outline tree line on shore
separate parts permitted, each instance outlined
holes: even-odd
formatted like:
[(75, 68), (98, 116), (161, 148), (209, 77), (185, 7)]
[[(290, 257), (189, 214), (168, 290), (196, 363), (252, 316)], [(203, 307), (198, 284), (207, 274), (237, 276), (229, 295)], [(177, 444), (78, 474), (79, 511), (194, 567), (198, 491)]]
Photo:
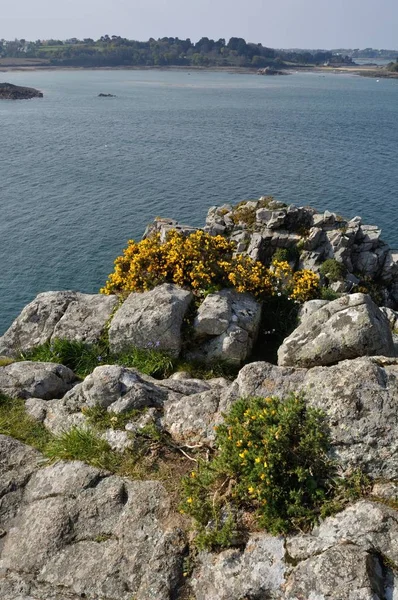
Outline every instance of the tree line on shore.
[(92, 67), (101, 66), (194, 66), (202, 67), (225, 66), (262, 68), (269, 66), (280, 67), (294, 65), (352, 63), (352, 59), (347, 56), (336, 56), (330, 51), (294, 51), (273, 49), (258, 43), (248, 43), (243, 38), (231, 37), (228, 42), (224, 39), (215, 40), (203, 37), (195, 43), (188, 39), (182, 40), (177, 37), (165, 37), (156, 40), (152, 38), (147, 41), (130, 40), (116, 35), (105, 35), (96, 40), (86, 38), (82, 40), (75, 38), (63, 41), (54, 39), (31, 41), (23, 39), (11, 41), (0, 40), (0, 58), (10, 58), (43, 59), (54, 65)]

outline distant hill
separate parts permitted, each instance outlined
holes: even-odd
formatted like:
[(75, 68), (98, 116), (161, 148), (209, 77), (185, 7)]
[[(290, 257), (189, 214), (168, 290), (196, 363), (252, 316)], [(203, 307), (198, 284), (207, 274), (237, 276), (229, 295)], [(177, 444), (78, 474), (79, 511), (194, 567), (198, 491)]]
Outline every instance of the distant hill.
[(36, 65), (95, 67), (118, 66), (139, 66), (143, 67), (160, 66), (223, 67), (242, 67), (259, 69), (267, 67), (282, 68), (292, 66), (304, 66), (322, 64), (352, 64), (352, 60), (349, 56), (337, 55), (330, 51), (276, 50), (257, 43), (246, 42), (243, 38), (231, 37), (228, 42), (224, 39), (215, 40), (203, 37), (195, 43), (188, 39), (183, 40), (171, 37), (141, 41), (130, 40), (114, 35), (105, 35), (96, 41), (90, 38), (81, 39), (73, 38), (66, 40), (40, 40), (33, 42), (24, 39), (10, 41), (0, 40), (0, 66), (18, 66), (9, 61), (21, 61), (19, 65), (35, 66), (34, 61), (39, 61)]

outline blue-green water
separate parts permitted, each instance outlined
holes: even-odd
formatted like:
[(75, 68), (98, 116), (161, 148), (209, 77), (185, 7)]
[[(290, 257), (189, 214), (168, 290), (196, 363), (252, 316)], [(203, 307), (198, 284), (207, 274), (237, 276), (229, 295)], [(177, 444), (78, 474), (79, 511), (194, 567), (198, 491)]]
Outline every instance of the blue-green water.
[[(0, 103), (0, 333), (4, 331), (23, 306), (42, 290), (68, 289), (95, 292), (104, 282), (113, 262), (129, 238), (140, 238), (147, 222), (157, 215), (173, 217), (194, 225), (203, 225), (208, 206), (271, 194), (281, 200), (333, 210), (350, 217), (359, 214), (369, 223), (382, 226), (386, 242), (398, 247), (397, 214), (398, 80), (377, 80), (344, 75), (295, 74), (281, 78), (206, 72), (118, 71), (72, 71), (0, 73), (0, 80), (41, 89), (46, 96), (41, 100)], [(99, 92), (116, 94), (117, 98), (97, 98)]]

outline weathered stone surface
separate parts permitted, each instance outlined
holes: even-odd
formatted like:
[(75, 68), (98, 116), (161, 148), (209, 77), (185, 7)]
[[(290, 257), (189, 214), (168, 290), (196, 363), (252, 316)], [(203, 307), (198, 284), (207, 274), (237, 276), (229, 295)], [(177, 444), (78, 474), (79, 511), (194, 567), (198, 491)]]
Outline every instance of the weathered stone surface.
[(193, 350), (188, 353), (188, 358), (209, 362), (220, 359), (233, 363), (239, 364), (249, 356), (258, 334), (261, 316), (261, 305), (249, 294), (245, 294), (226, 289), (216, 293), (208, 295), (199, 308), (197, 317), (194, 324), (195, 333), (198, 338), (198, 342)]
[(283, 539), (264, 534), (254, 534), (249, 540), (243, 552), (235, 549), (222, 552), (218, 554), (201, 553), (198, 558), (198, 565), (193, 574), (192, 585), (196, 600), (241, 600), (245, 598), (281, 598), (280, 594), (287, 566), (284, 562), (285, 553)]
[[(8, 436), (0, 435), (0, 531), (4, 533), (4, 528), (7, 522), (15, 516), (22, 498), (24, 488), (32, 474), (38, 467), (41, 457), (40, 453), (29, 447)], [(0, 532), (0, 552), (3, 536)]]
[(110, 348), (115, 352), (120, 352), (131, 346), (146, 348), (150, 346), (166, 351), (175, 356), (179, 354), (181, 347), (181, 326), (189, 305), (193, 297), (191, 293), (175, 285), (169, 284), (163, 284), (148, 292), (130, 294), (113, 319), (109, 331)]
[(394, 599), (394, 575), (388, 565), (387, 560), (396, 565), (398, 558), (397, 534), (398, 530), (398, 512), (384, 505), (363, 500), (356, 503), (334, 517), (326, 519), (308, 535), (293, 537), (287, 540), (286, 549), (293, 562), (301, 561), (288, 578), (286, 588), (286, 598), (290, 600), (305, 598), (341, 600), (348, 598), (356, 598), (366, 600), (375, 600)]
[(324, 552), (337, 544), (354, 544), (368, 552), (372, 550), (386, 557), (394, 563), (398, 563), (398, 515), (397, 511), (382, 504), (365, 500), (360, 500), (335, 516), (327, 518), (308, 535), (290, 537), (287, 541), (286, 548), (293, 560), (304, 560), (311, 556)]
[(221, 334), (227, 330), (232, 316), (232, 308), (227, 295), (219, 293), (214, 293), (208, 295), (199, 307), (197, 316), (194, 323), (195, 334), (199, 336), (216, 336)]
[(386, 317), (367, 295), (357, 293), (349, 296), (345, 296), (329, 303), (304, 320), (283, 343), (278, 352), (278, 363), (282, 366), (297, 366), (308, 367), (333, 364), (344, 359), (375, 355), (394, 356), (395, 352), (390, 328)]
[(329, 301), (320, 299), (314, 299), (316, 300), (311, 300), (304, 303), (300, 308), (298, 316), (299, 320), (301, 323), (308, 317), (309, 317), (321, 308), (327, 305)]
[(115, 476), (110, 476), (80, 462), (61, 462), (36, 472), (27, 484), (16, 519), (5, 524), (6, 534), (0, 547), (0, 591), (2, 600), (28, 599), (37, 600), (80, 598), (111, 600), (169, 600), (178, 584), (181, 572), (181, 555), (185, 545), (178, 518), (171, 513), (168, 497), (163, 487), (157, 482), (127, 481)]
[(0, 367), (0, 392), (12, 397), (28, 398), (32, 397), (47, 400), (55, 398), (60, 398), (73, 387), (77, 380), (75, 375), (68, 367), (54, 363), (48, 363), (23, 361), (13, 363), (4, 367)]
[(52, 339), (59, 338), (74, 341), (83, 341), (87, 343), (94, 343), (98, 341), (102, 334), (105, 326), (111, 317), (114, 310), (117, 308), (119, 301), (116, 296), (107, 296), (99, 294), (92, 295), (77, 293), (76, 299), (70, 302), (64, 314), (55, 326)]
[(353, 545), (337, 545), (318, 556), (313, 556), (299, 564), (288, 579), (284, 599), (289, 600), (347, 600), (351, 598), (358, 600), (385, 600), (382, 563), (376, 556)]
[(68, 291), (40, 293), (31, 303), (26, 306), (4, 335), (0, 339), (0, 354), (8, 356), (14, 356), (57, 338), (93, 343), (98, 341), (108, 320), (119, 302), (116, 296), (91, 295)]
[(316, 367), (308, 370), (300, 368), (277, 367), (268, 363), (259, 362), (246, 365), (240, 372), (235, 382), (220, 401), (219, 413), (228, 411), (236, 398), (250, 396), (275, 396), (284, 397), (291, 392), (304, 393), (309, 404), (325, 412), (329, 424), (334, 452), (343, 469), (349, 472), (358, 467), (362, 469), (374, 478), (395, 478), (398, 467), (398, 359), (389, 359), (381, 357), (364, 357), (353, 360), (347, 360), (330, 367)]
[(44, 425), (54, 433), (59, 433), (73, 426), (85, 426), (85, 417), (81, 411), (85, 407), (93, 407), (98, 406), (106, 409), (111, 412), (123, 413), (136, 408), (153, 407), (161, 407), (168, 396), (167, 388), (158, 386), (156, 381), (149, 377), (140, 374), (135, 370), (113, 365), (104, 365), (95, 369), (83, 382), (77, 385), (62, 398), (58, 400), (47, 402)]
[(220, 390), (212, 390), (178, 398), (167, 400), (164, 406), (164, 415), (161, 421), (162, 426), (167, 430), (176, 441), (192, 444), (205, 442), (209, 443), (213, 441), (215, 437), (214, 426), (215, 422), (214, 420), (219, 404), (220, 394)]
[(145, 239), (154, 235), (155, 234), (160, 234), (160, 239), (163, 244), (167, 240), (167, 234), (171, 231), (176, 231), (181, 234), (188, 235), (198, 230), (198, 228), (193, 227), (189, 225), (185, 225), (178, 223), (175, 219), (163, 218), (158, 217), (151, 223), (146, 227), (143, 237)]

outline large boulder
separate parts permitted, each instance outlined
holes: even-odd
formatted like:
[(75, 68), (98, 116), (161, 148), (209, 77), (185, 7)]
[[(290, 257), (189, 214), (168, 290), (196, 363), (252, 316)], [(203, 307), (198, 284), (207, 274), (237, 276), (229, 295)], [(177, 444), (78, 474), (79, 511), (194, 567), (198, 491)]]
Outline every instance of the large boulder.
[(325, 412), (330, 430), (334, 455), (345, 472), (360, 468), (374, 478), (382, 478), (391, 479), (396, 477), (398, 465), (398, 359), (389, 359), (381, 357), (364, 357), (353, 360), (347, 360), (330, 367), (316, 367), (311, 369), (280, 367), (263, 362), (252, 363), (245, 366), (228, 392), (222, 396), (217, 415), (213, 415), (213, 420), (219, 420), (223, 412), (227, 412), (237, 398), (251, 396), (277, 396), (282, 398), (292, 392), (303, 393), (309, 405)]
[(351, 294), (328, 303), (303, 320), (290, 336), (286, 338), (278, 351), (278, 364), (282, 366), (294, 366), (309, 367), (334, 364), (342, 360), (365, 356), (381, 355), (386, 356), (395, 356), (395, 351), (391, 331), (387, 318), (368, 296), (360, 293)]
[[(0, 597), (4, 600), (74, 600), (80, 598), (110, 600), (167, 600), (175, 594), (181, 576), (182, 558), (185, 542), (180, 525), (180, 518), (172, 513), (169, 499), (162, 485), (158, 482), (130, 481), (103, 472), (79, 462), (60, 462), (32, 473), (30, 461), (34, 463), (35, 456), (31, 457), (23, 445), (14, 442), (15, 450), (21, 461), (20, 473), (13, 478), (21, 487), (24, 483), (24, 492), (19, 505), (15, 502), (10, 516), (16, 518), (2, 520), (3, 533), (0, 546)], [(11, 475), (2, 472), (9, 466), (0, 459), (0, 485), (4, 484), (0, 495), (10, 495)], [(0, 438), (0, 458), (11, 450), (9, 438)]]
[(105, 327), (118, 303), (118, 299), (114, 296), (92, 295), (69, 291), (43, 292), (23, 309), (21, 313), (6, 332), (0, 339), (0, 355), (15, 356), (28, 351), (37, 346), (58, 338), (89, 343), (97, 342), (101, 336)]
[(221, 291), (208, 295), (199, 307), (197, 316), (194, 322), (194, 333), (195, 337), (194, 348), (187, 354), (190, 359), (203, 361), (209, 363), (215, 360), (222, 360), (234, 364), (241, 364), (250, 354), (258, 335), (261, 317), (261, 305), (250, 294), (242, 293), (226, 289)]
[(150, 291), (142, 293), (131, 293), (113, 318), (109, 331), (109, 339), (111, 350), (115, 352), (120, 352), (132, 346), (143, 348), (155, 348), (168, 352), (174, 356), (178, 356), (180, 352), (182, 343), (181, 328), (186, 313), (193, 297), (192, 293), (172, 284), (165, 283)]
[(54, 363), (48, 363), (24, 361), (10, 364), (4, 367), (0, 367), (0, 392), (14, 398), (37, 398), (45, 400), (60, 398), (70, 390), (74, 386), (77, 381), (75, 374), (67, 367)]

